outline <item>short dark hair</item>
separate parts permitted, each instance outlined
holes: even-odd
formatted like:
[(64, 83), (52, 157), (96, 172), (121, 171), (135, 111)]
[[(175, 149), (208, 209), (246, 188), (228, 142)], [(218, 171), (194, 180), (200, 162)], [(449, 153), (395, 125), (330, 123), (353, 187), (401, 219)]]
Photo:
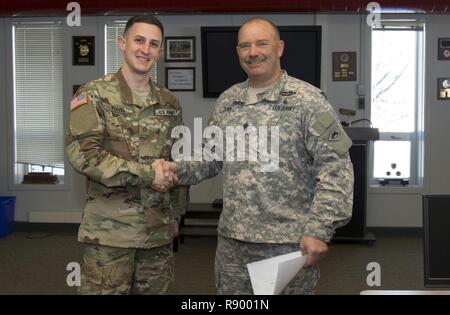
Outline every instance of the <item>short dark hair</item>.
[(126, 24), (123, 34), (124, 38), (129, 29), (136, 23), (146, 23), (148, 24), (157, 26), (160, 30), (162, 35), (162, 38), (164, 38), (164, 31), (163, 26), (159, 19), (152, 15), (137, 15), (139, 16), (134, 16), (129, 19)]

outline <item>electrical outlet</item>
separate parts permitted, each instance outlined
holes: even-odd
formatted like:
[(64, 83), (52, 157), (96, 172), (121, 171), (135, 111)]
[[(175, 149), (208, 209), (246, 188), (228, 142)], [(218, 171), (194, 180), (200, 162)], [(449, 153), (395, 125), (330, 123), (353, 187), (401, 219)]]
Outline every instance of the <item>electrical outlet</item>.
[(358, 96), (364, 96), (365, 94), (365, 86), (363, 85), (358, 85)]
[(360, 109), (364, 109), (365, 107), (365, 98), (363, 97), (359, 97), (358, 100), (358, 108)]

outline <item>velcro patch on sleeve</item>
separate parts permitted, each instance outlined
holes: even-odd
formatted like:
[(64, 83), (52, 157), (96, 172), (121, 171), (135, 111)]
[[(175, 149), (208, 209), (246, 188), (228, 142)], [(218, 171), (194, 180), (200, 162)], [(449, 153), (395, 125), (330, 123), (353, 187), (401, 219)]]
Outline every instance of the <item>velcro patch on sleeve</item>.
[(313, 125), (312, 128), (318, 135), (322, 135), (336, 120), (333, 115), (327, 112), (323, 112), (317, 119)]
[(319, 140), (324, 142), (334, 151), (341, 156), (348, 151), (352, 144), (352, 142), (347, 135), (340, 124), (336, 119), (331, 113), (325, 112), (319, 116), (317, 120), (313, 126), (314, 131), (319, 135), (318, 138)]
[(73, 98), (70, 104), (70, 110), (72, 111), (78, 107), (87, 103), (88, 101), (88, 99), (85, 93), (84, 92), (82, 93), (76, 97)]
[(326, 142), (337, 154), (341, 156), (348, 151), (352, 144), (351, 140), (339, 124), (335, 123), (330, 129), (321, 136), (322, 140)]

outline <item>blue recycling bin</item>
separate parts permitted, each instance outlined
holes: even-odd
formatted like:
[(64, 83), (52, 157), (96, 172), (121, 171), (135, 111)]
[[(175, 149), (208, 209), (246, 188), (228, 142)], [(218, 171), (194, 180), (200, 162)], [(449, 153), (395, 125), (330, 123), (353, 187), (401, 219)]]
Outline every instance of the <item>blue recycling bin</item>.
[(0, 197), (0, 238), (12, 232), (14, 220), (15, 205), (16, 197), (12, 196), (3, 196), (5, 197)]

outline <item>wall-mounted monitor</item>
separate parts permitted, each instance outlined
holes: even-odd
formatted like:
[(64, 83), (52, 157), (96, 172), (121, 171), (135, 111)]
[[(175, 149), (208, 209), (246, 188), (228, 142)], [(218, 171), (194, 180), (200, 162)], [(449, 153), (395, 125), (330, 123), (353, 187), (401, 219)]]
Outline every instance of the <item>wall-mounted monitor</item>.
[(450, 251), (449, 247), (450, 237), (450, 195), (423, 195), (424, 252), (424, 264), (425, 286), (430, 287), (443, 287), (450, 288)]
[[(246, 75), (240, 66), (236, 50), (237, 42), (237, 35), (239, 27), (201, 27), (202, 63), (203, 91), (203, 97), (208, 98), (213, 98), (217, 97), (224, 91), (235, 84), (246, 80)], [(286, 70), (288, 74), (312, 84), (320, 88), (321, 47), (321, 26), (279, 26), (280, 36), (285, 43), (285, 48), (281, 63), (282, 68)]]

